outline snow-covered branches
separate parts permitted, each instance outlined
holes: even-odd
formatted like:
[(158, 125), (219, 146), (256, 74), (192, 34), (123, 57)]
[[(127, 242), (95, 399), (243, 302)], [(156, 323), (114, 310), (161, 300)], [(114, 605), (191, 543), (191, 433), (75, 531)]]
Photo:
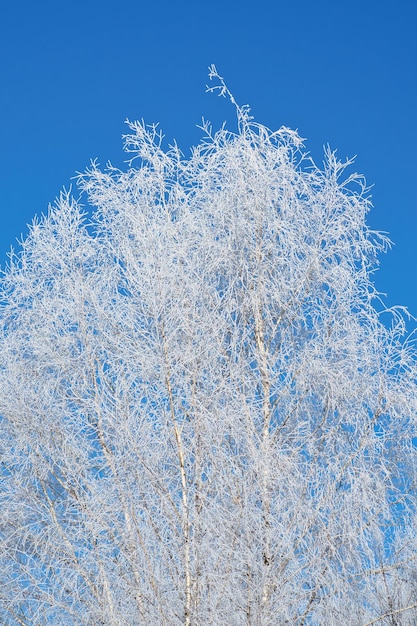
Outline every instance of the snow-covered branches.
[(323, 171), (305, 157), (301, 138), (287, 127), (274, 132), (252, 121), (247, 108), (238, 106), (214, 68), (221, 90), (236, 106), (239, 122), (237, 135), (223, 129), (202, 141), (185, 160), (176, 147), (164, 152), (157, 128), (134, 122), (125, 141), (132, 160), (127, 171), (101, 170), (94, 164), (78, 181), (94, 213), (88, 223), (80, 205), (65, 193), (46, 217), (34, 225), (18, 257), (13, 257), (2, 281), (0, 388), (2, 487), (0, 612), (3, 624), (191, 625), (222, 624), (358, 625), (415, 623), (415, 470), (416, 356), (412, 344), (404, 342), (401, 317), (389, 330), (380, 322), (371, 274), (388, 240), (367, 228), (365, 218), (370, 205), (362, 178), (344, 173), (347, 166), (328, 150)]

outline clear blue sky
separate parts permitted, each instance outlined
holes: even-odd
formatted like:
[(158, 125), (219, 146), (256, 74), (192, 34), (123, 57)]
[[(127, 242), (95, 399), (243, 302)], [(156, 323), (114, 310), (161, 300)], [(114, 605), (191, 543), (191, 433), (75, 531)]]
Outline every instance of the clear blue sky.
[(378, 288), (389, 293), (388, 304), (403, 304), (417, 315), (416, 271), (417, 267), (417, 0), (282, 1), (213, 0), (209, 2), (121, 0), (117, 2), (92, 0), (16, 1), (3, 2), (0, 11), (0, 160), (0, 264), (4, 266), (7, 251), (35, 215), (44, 212), (63, 186), (68, 187), (75, 172), (83, 170), (94, 157), (120, 166), (125, 158), (121, 148), (124, 118), (143, 118), (148, 122), (159, 122), (169, 142), (175, 137), (184, 152), (201, 137), (196, 126), (203, 116), (218, 125), (225, 119), (233, 121), (233, 111), (226, 101), (205, 93), (208, 64), (215, 63), (240, 104), (250, 104), (256, 120), (274, 129), (284, 124), (299, 130), (315, 160), (321, 162), (322, 145), (329, 143), (342, 157), (358, 155), (355, 169), (365, 174), (373, 189), (374, 208), (368, 219), (372, 227), (389, 232), (396, 245), (383, 259), (375, 280)]

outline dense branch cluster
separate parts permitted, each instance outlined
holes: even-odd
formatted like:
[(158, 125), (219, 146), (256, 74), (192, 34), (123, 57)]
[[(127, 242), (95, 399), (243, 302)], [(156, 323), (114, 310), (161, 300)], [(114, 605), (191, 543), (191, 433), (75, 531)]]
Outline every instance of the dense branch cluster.
[[(12, 256), (1, 286), (0, 387), (1, 516), (0, 527), (0, 621), (6, 625), (272, 625), (411, 625), (416, 623), (415, 527), (416, 489), (416, 354), (396, 313), (389, 328), (380, 321), (379, 300), (371, 281), (377, 254), (388, 244), (384, 237), (369, 230), (365, 220), (370, 204), (362, 178), (344, 175), (346, 167), (328, 150), (323, 171), (306, 158), (299, 134), (284, 128), (274, 133), (252, 121), (246, 109), (237, 107), (239, 132), (210, 132), (187, 160), (175, 146), (165, 152), (156, 128), (132, 122), (125, 148), (135, 157), (126, 172), (94, 165), (78, 181), (93, 211), (89, 219), (77, 201), (65, 192), (43, 220), (34, 223), (19, 255)], [(231, 95), (219, 77), (222, 94)]]

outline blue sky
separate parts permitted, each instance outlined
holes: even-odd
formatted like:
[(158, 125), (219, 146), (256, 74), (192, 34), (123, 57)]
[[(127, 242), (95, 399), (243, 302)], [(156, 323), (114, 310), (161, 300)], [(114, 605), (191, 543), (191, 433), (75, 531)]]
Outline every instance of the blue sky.
[(240, 104), (249, 103), (256, 120), (274, 129), (282, 125), (298, 128), (315, 160), (321, 163), (322, 145), (329, 143), (342, 158), (357, 155), (356, 170), (364, 173), (372, 189), (374, 208), (368, 217), (371, 227), (388, 232), (396, 245), (383, 259), (375, 279), (377, 287), (388, 294), (388, 304), (404, 304), (417, 316), (416, 272), (417, 268), (417, 140), (417, 4), (415, 0), (310, 1), (297, 0), (182, 2), (128, 0), (120, 2), (23, 0), (3, 3), (0, 12), (0, 221), (0, 263), (4, 267), (7, 252), (35, 215), (42, 213), (76, 172), (86, 169), (91, 158), (123, 165), (122, 139), (125, 118), (143, 118), (148, 122), (159, 122), (169, 142), (175, 138), (186, 155), (190, 145), (197, 143), (202, 133), (196, 128), (203, 115), (217, 126), (227, 119), (233, 127), (233, 109), (226, 101), (205, 93), (208, 65), (214, 62)]

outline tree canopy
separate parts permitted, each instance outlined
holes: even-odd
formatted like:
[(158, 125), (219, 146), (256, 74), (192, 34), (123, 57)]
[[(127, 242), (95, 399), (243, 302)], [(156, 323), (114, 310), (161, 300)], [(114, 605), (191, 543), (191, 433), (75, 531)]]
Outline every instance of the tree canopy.
[(416, 352), (399, 311), (393, 310), (391, 325), (381, 323), (383, 304), (372, 282), (378, 256), (387, 247), (388, 239), (367, 227), (366, 216), (371, 205), (365, 181), (327, 149), (323, 169), (309, 159), (299, 134), (285, 127), (273, 132), (252, 120), (248, 108), (238, 106), (213, 67), (220, 93), (230, 97), (237, 110), (238, 132), (203, 126), (204, 138), (186, 159), (175, 145), (165, 150), (157, 127), (133, 122), (124, 144), (132, 159), (125, 171), (93, 165), (79, 178), (80, 200), (64, 192), (45, 217), (34, 222), (18, 253), (12, 254), (1, 283), (0, 390), (1, 441), (0, 610), (2, 624), (135, 625), (276, 624), (341, 626), (414, 624), (417, 618), (416, 589)]

